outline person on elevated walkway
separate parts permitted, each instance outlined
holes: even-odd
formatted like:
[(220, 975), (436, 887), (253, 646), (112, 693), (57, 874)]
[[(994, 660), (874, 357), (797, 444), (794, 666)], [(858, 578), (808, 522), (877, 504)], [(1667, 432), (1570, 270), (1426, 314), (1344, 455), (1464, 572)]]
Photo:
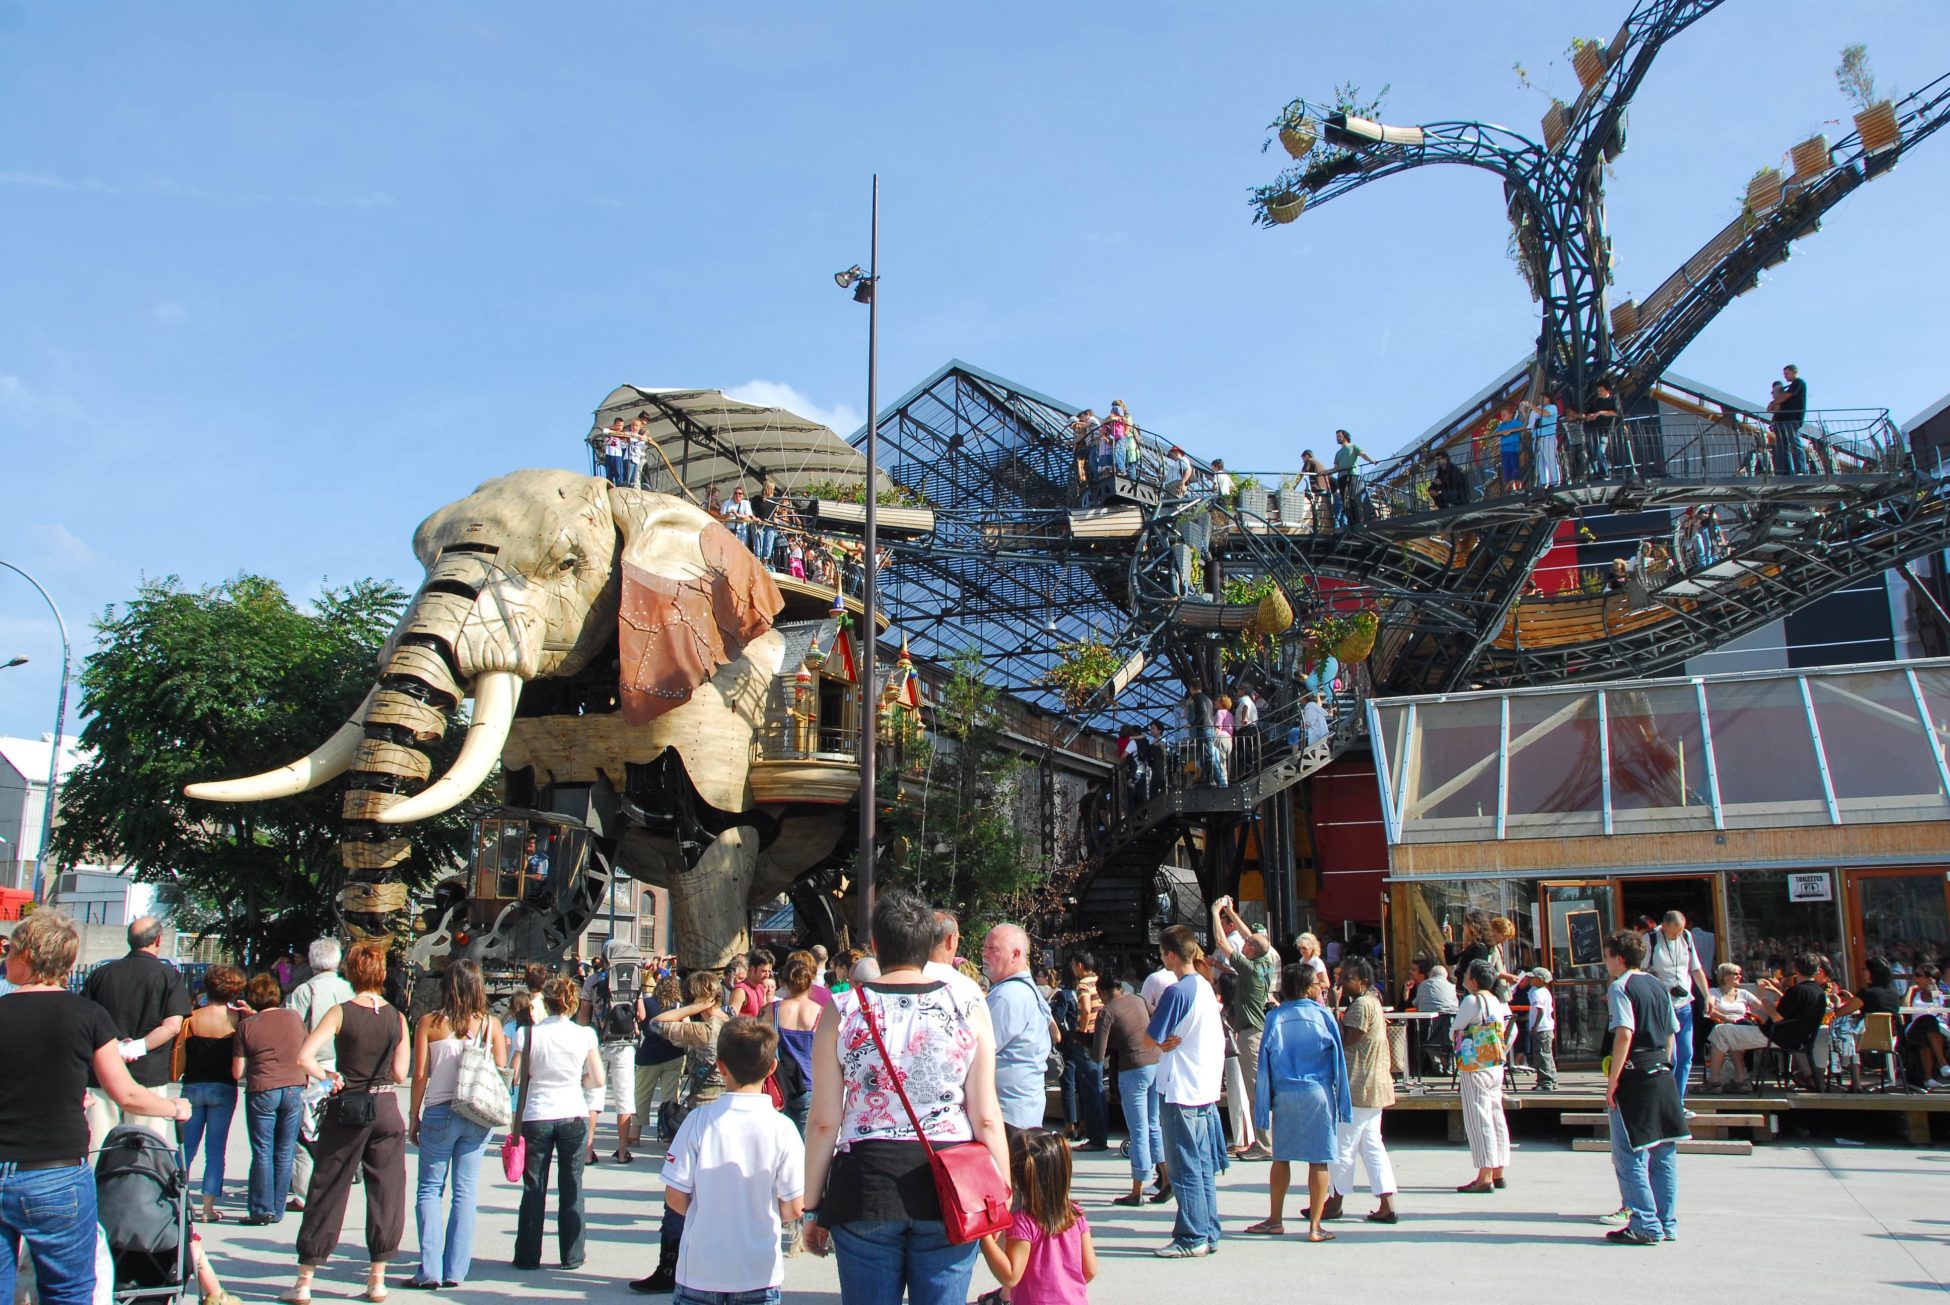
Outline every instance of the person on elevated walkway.
[(1336, 528), (1344, 529), (1365, 523), (1368, 514), (1359, 466), (1361, 459), (1373, 464), (1376, 460), (1356, 444), (1347, 430), (1339, 428), (1336, 432), (1337, 449), (1334, 458), (1333, 488)]

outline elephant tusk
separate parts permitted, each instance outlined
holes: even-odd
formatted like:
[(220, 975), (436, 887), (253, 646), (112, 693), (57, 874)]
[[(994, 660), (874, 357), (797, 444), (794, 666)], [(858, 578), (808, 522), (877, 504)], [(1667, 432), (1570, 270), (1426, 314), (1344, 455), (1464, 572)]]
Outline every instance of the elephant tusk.
[(344, 773), (352, 763), (363, 735), (363, 721), (373, 702), (375, 690), (369, 693), (352, 715), (327, 741), (310, 754), (279, 769), (233, 780), (195, 783), (186, 786), (183, 793), (192, 799), (221, 802), (254, 802), (288, 797), (312, 790)]
[(387, 825), (407, 824), (444, 813), (468, 798), (490, 774), (506, 742), (522, 687), (521, 676), (508, 670), (480, 674), (473, 688), (474, 717), (456, 760), (449, 770), (423, 791), (376, 814), (376, 822)]

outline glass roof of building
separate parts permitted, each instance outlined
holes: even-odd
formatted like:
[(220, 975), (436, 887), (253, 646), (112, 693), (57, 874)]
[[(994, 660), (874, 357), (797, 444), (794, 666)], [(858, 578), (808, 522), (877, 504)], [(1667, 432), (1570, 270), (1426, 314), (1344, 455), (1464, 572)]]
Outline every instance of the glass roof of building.
[(1950, 818), (1950, 773), (1943, 748), (1950, 735), (1950, 658), (1916, 662), (1374, 700), (1369, 706), (1387, 838), (1393, 844), (1926, 821)]

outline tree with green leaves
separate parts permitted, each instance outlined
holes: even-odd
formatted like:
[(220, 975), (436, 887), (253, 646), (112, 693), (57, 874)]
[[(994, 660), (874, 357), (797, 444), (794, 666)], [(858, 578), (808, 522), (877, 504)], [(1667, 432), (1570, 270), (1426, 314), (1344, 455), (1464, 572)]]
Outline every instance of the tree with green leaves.
[[(335, 930), (334, 903), (344, 878), (337, 853), (343, 781), (286, 799), (252, 804), (210, 804), (183, 797), (185, 783), (269, 771), (307, 753), (344, 723), (371, 686), (376, 655), (403, 612), (408, 595), (390, 583), (368, 580), (326, 590), (304, 611), (271, 580), (244, 574), (219, 585), (188, 591), (176, 577), (143, 581), (132, 601), (108, 608), (94, 625), (100, 640), (80, 676), (87, 761), (66, 779), (52, 852), (62, 863), (124, 864), (142, 882), (157, 884), (179, 930), (218, 939), (233, 955), (256, 963)], [(467, 817), (457, 813), (415, 827), (407, 880), (416, 889), (459, 862), (466, 851)], [(437, 773), (444, 770), (463, 730), (432, 750)]]
[(1023, 922), (1046, 911), (1040, 890), (1052, 882), (1052, 868), (1040, 857), (1033, 821), (1021, 818), (1026, 803), (1028, 760), (1004, 745), (1004, 722), (997, 689), (989, 683), (980, 654), (968, 649), (950, 662), (950, 677), (935, 695), (931, 736), (906, 744), (901, 765), (883, 770), (879, 783), (882, 819), (891, 846), (879, 875), (882, 882), (914, 890), (931, 903), (957, 912), (965, 939), (979, 940), (991, 924), (1005, 920)]

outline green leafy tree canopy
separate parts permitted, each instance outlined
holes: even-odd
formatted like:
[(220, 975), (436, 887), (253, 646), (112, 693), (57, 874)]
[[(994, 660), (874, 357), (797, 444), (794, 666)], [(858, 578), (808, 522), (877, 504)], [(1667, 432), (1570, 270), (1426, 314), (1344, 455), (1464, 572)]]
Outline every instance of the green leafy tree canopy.
[[(79, 739), (92, 756), (66, 780), (52, 852), (63, 862), (126, 864), (139, 881), (158, 884), (180, 930), (218, 938), (233, 955), (257, 962), (335, 930), (334, 902), (344, 879), (337, 854), (343, 780), (288, 799), (250, 804), (210, 804), (183, 797), (184, 784), (271, 770), (309, 752), (341, 726), (374, 682), (377, 653), (404, 610), (408, 595), (390, 583), (368, 580), (325, 590), (308, 611), (300, 609), (273, 580), (242, 574), (219, 585), (188, 591), (176, 577), (143, 581), (130, 602), (107, 608), (94, 625), (100, 640), (79, 678), (86, 721)], [(468, 834), (466, 817), (452, 814), (412, 828), (414, 850), (406, 878), (417, 888), (462, 859)], [(433, 751), (436, 773), (452, 758), (461, 731), (454, 729)]]

